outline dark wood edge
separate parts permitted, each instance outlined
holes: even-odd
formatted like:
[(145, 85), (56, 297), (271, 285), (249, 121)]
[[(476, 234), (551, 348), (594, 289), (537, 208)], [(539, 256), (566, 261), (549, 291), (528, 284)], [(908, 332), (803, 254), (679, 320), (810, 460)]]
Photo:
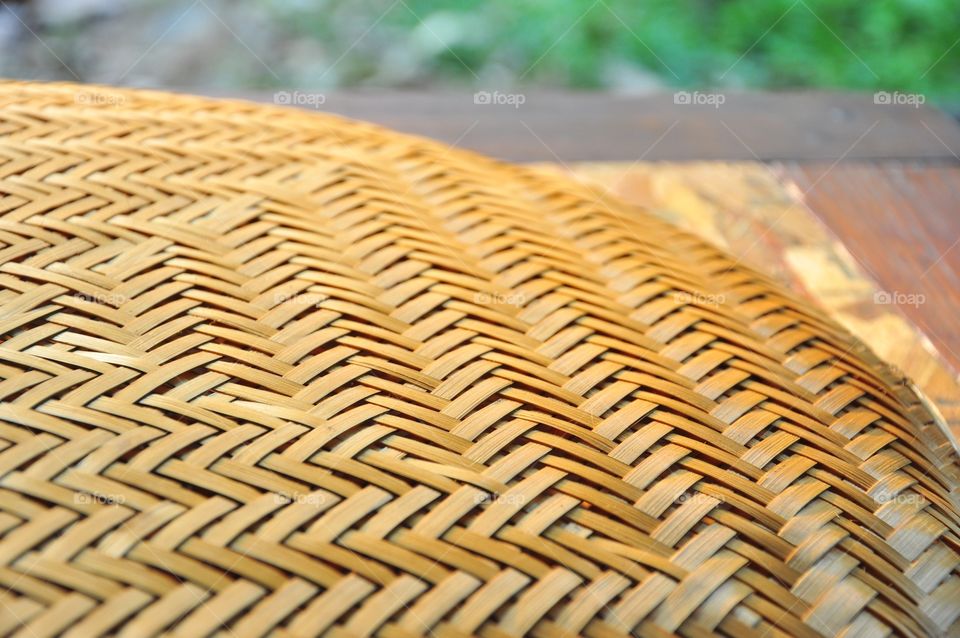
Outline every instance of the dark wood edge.
[(923, 98), (891, 94), (890, 105), (870, 94), (817, 92), (755, 93), (671, 93), (637, 96), (596, 93), (527, 91), (449, 92), (344, 91), (339, 93), (290, 88), (286, 91), (219, 94), (223, 96), (300, 106), (382, 124), (398, 130), (421, 135), (511, 161), (801, 160), (826, 161), (891, 159), (960, 162), (960, 127), (950, 116), (927, 104), (916, 104)]

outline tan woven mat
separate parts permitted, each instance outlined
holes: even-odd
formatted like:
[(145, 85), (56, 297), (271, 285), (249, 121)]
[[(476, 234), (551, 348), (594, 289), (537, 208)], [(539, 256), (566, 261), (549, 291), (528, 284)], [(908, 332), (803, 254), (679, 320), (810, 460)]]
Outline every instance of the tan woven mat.
[(145, 92), (7, 83), (0, 90), (0, 633), (29, 636), (504, 636), (925, 636), (960, 632), (960, 513), (957, 458), (934, 418), (904, 381), (822, 310), (736, 257), (651, 214), (548, 171), (513, 167), (363, 124), (278, 108)]

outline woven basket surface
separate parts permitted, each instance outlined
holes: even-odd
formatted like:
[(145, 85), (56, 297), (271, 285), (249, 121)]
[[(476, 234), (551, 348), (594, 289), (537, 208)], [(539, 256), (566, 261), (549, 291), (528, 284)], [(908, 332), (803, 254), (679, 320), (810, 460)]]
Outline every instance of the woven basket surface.
[(3, 83), (0, 94), (0, 634), (23, 635), (446, 636), (918, 636), (960, 633), (960, 517), (956, 455), (908, 385), (823, 313), (718, 249), (654, 217), (554, 174), (507, 165), (370, 125), (290, 109), (97, 87)]

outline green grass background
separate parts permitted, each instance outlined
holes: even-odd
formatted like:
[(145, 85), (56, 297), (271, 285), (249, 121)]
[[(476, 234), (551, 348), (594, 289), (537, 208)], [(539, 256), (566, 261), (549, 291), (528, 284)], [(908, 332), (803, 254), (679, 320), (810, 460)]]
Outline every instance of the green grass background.
[(397, 3), (360, 1), (294, 2), (271, 0), (263, 7), (298, 36), (317, 41), (329, 52), (350, 50), (327, 81), (341, 86), (498, 85), (595, 89), (654, 85), (689, 88), (818, 88), (917, 92), (940, 104), (960, 102), (960, 3), (952, 0), (546, 0), (403, 0)]

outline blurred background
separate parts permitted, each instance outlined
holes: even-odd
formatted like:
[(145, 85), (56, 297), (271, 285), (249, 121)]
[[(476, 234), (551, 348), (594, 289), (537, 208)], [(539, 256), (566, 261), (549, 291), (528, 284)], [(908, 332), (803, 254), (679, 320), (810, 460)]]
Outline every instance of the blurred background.
[(352, 87), (423, 89), (596, 89), (635, 94), (684, 88), (747, 89), (807, 88), (903, 91), (925, 95), (926, 101), (956, 113), (960, 108), (960, 37), (957, 0), (501, 0), (173, 0), (1, 0), (0, 5), (0, 76), (227, 92), (258, 91), (296, 87), (324, 90)]

